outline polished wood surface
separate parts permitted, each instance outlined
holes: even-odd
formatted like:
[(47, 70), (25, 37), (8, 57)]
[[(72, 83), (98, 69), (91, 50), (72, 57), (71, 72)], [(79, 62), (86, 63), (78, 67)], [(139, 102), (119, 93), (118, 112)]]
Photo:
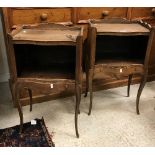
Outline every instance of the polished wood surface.
[(102, 32), (106, 33), (111, 32), (118, 33), (116, 32), (125, 33), (148, 33), (149, 31), (148, 29), (138, 24), (111, 24), (105, 23), (107, 24), (93, 24), (92, 26), (96, 27), (97, 31), (98, 32)]
[[(23, 26), (19, 27), (15, 30), (12, 31), (12, 36), (14, 43), (20, 43), (22, 44), (24, 42), (29, 41), (29, 43), (37, 42), (41, 43), (40, 42), (46, 43), (44, 42), (50, 42), (50, 45), (53, 41), (54, 42), (58, 44), (57, 42), (64, 42), (68, 43), (69, 42), (72, 44), (71, 42), (76, 42), (77, 36), (81, 34), (80, 28), (70, 28), (69, 26), (67, 30), (66, 27), (62, 25), (57, 25), (58, 27), (55, 26), (55, 24), (42, 24), (40, 28), (37, 26)], [(46, 25), (49, 25), (44, 28), (42, 27)]]

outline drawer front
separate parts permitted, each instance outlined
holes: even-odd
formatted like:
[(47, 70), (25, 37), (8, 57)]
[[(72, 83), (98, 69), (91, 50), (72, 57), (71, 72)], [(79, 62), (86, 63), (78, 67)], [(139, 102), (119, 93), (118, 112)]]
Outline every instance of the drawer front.
[(81, 20), (94, 19), (99, 19), (106, 18), (117, 17), (126, 18), (127, 14), (127, 8), (112, 8), (108, 7), (108, 8), (101, 7), (97, 8), (99, 7), (96, 7), (92, 8), (79, 8), (78, 11), (78, 16), (79, 24)]
[(97, 74), (110, 75), (112, 77), (116, 77), (127, 76), (131, 74), (143, 74), (144, 72), (144, 70), (143, 65), (139, 64), (140, 65), (136, 65), (132, 64), (134, 65), (117, 66), (107, 65), (97, 65), (95, 68), (95, 74)]
[(132, 8), (131, 15), (131, 19), (141, 18), (145, 18), (143, 19), (148, 18), (155, 18), (155, 8)]
[(37, 8), (33, 9), (29, 8), (22, 9), (18, 8), (13, 8), (15, 9), (11, 9), (12, 13), (12, 25), (23, 24), (31, 24), (45, 22), (71, 22), (71, 8), (48, 8), (50, 9)]
[[(74, 87), (75, 87), (75, 83), (74, 82), (60, 81), (37, 81), (35, 82), (30, 82), (22, 83), (22, 88), (24, 88), (24, 86), (31, 89), (32, 91), (32, 95), (33, 97), (43, 95), (58, 94), (65, 93), (73, 91)], [(29, 97), (28, 96), (28, 91), (27, 93), (25, 89), (22, 89), (21, 94), (20, 93), (21, 98)]]

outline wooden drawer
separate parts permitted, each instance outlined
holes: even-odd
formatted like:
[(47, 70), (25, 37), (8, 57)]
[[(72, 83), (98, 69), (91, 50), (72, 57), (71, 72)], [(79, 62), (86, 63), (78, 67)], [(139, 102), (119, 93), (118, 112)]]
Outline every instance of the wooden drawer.
[(13, 8), (12, 7), (11, 12), (12, 18), (11, 16), (12, 24), (10, 25), (25, 24), (31, 24), (43, 22), (71, 22), (71, 8)]
[(102, 74), (106, 76), (108, 75), (112, 77), (116, 77), (114, 76), (118, 77), (127, 76), (131, 74), (142, 74), (144, 72), (143, 65), (138, 64), (136, 65), (132, 64), (134, 65), (128, 65), (116, 66), (108, 65), (104, 65), (100, 64), (102, 65), (96, 65), (95, 68), (95, 72), (96, 76), (98, 74)]
[(78, 23), (80, 23), (85, 22), (81, 20), (96, 19), (109, 18), (113, 17), (117, 17), (126, 18), (127, 14), (127, 8), (113, 8), (107, 7), (109, 8), (100, 7), (96, 7), (92, 8), (79, 8), (78, 11)]
[[(22, 88), (27, 87), (31, 89), (33, 94), (33, 97), (42, 95), (42, 96), (46, 95), (55, 94), (60, 94), (65, 92), (65, 93), (73, 91), (75, 86), (75, 82), (70, 80), (45, 80), (47, 81), (39, 80), (34, 81), (36, 82), (32, 81), (25, 82), (25, 85), (22, 81), (21, 84), (22, 82)], [(29, 97), (28, 96), (28, 94), (25, 89), (23, 89), (20, 94), (21, 98)]]
[(144, 19), (142, 18), (146, 19), (149, 18), (147, 19), (151, 18), (155, 18), (155, 8), (132, 8), (131, 15), (131, 19), (141, 18)]

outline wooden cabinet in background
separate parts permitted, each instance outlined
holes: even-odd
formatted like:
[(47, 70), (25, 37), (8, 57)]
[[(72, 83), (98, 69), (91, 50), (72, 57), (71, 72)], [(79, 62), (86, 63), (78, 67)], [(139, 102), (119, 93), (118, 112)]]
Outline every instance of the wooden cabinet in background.
[[(4, 28), (4, 33), (6, 34), (10, 32), (18, 26), (23, 24), (26, 25), (40, 23), (63, 23), (77, 25), (84, 27), (84, 40), (88, 39), (87, 38), (88, 26), (88, 19), (119, 18), (125, 18), (129, 20), (139, 20), (141, 19), (147, 22), (154, 27), (155, 23), (155, 8), (131, 8), (123, 7), (125, 8), (120, 7), (118, 8), (110, 7), (88, 8), (90, 7), (68, 8), (60, 7), (58, 8), (1, 8)], [(34, 94), (33, 98), (33, 102), (40, 102), (48, 100), (66, 96), (73, 95), (74, 88), (69, 88), (67, 92), (63, 92), (65, 85), (62, 84), (60, 89), (56, 92), (52, 93), (48, 96), (43, 94), (43, 89), (38, 89), (34, 88), (33, 93)], [(124, 78), (117, 80), (112, 79), (108, 77), (104, 81), (102, 77), (94, 79), (94, 90), (105, 89), (110, 88), (127, 85), (128, 78)], [(149, 70), (148, 81), (155, 80), (155, 38), (153, 38), (153, 43), (151, 48), (151, 52), (149, 60)], [(6, 40), (8, 61), (10, 70), (10, 87), (12, 91), (12, 95), (14, 100), (14, 72), (13, 67), (10, 62), (12, 58), (9, 52), (10, 46), (8, 42), (8, 39), (5, 34)], [(27, 93), (24, 89), (21, 94), (21, 100), (23, 105), (28, 103), (28, 98)], [(132, 81), (132, 83), (138, 83), (140, 80), (140, 78), (135, 76)], [(85, 77), (84, 75), (83, 84), (83, 90), (85, 90)], [(84, 45), (83, 55), (85, 52), (85, 43)], [(83, 67), (84, 70), (84, 64)]]
[(154, 20), (155, 14), (155, 8), (132, 8), (131, 11), (131, 17), (129, 18), (134, 19), (139, 19), (137, 18), (142, 19), (152, 19), (153, 18)]

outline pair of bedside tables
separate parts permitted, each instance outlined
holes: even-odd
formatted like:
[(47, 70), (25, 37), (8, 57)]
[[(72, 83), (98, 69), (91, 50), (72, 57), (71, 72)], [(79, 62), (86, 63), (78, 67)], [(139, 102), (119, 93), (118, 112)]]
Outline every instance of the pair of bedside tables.
[[(78, 113), (80, 112), (79, 107), (81, 98), (83, 75), (82, 63), (83, 39), (83, 27), (67, 26), (61, 25), (59, 24), (45, 23), (43, 24), (18, 26), (8, 35), (10, 47), (9, 48), (11, 63), (11, 69), (14, 74), (13, 76), (15, 92), (15, 98), (19, 113), (20, 119), (20, 132), (22, 132), (23, 120), (23, 115), (22, 106), (20, 103), (20, 94), (22, 89), (28, 90), (28, 95), (30, 99), (30, 112), (32, 109), (32, 101), (33, 89), (39, 89), (41, 88), (45, 95), (56, 92), (60, 89), (67, 91), (74, 87), (75, 87), (76, 104), (75, 107), (75, 126), (76, 136), (79, 137), (78, 128)], [(148, 62), (152, 40), (154, 33), (154, 28), (152, 28), (147, 24), (140, 22), (140, 23), (117, 19), (107, 19), (103, 20), (89, 20), (89, 29), (87, 41), (87, 47), (85, 63), (86, 75), (86, 95), (89, 89), (90, 92), (90, 103), (89, 114), (91, 113), (93, 92), (92, 88), (93, 84), (93, 77), (99, 74), (108, 74), (112, 77), (118, 78), (122, 76), (129, 76), (128, 93), (129, 94), (131, 80), (134, 74), (140, 74), (142, 78), (139, 90), (138, 91), (136, 104), (137, 106), (137, 112), (139, 115), (139, 99), (145, 83), (146, 81), (148, 69)]]

